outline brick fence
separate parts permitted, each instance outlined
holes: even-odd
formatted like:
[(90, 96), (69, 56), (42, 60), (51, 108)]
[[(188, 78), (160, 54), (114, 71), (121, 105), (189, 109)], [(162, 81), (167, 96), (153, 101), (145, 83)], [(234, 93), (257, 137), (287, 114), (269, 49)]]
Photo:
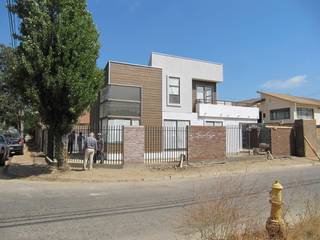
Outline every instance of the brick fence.
[(189, 161), (215, 160), (224, 159), (226, 156), (226, 131), (224, 127), (200, 126), (190, 126), (188, 133), (188, 157)]
[(271, 151), (274, 156), (289, 156), (293, 154), (294, 147), (293, 128), (291, 127), (274, 127), (270, 129), (271, 133)]
[(143, 164), (144, 162), (144, 156), (145, 134), (145, 130), (143, 126), (125, 126), (124, 129), (123, 135), (124, 149), (123, 148), (124, 160), (125, 164), (132, 163), (139, 164)]

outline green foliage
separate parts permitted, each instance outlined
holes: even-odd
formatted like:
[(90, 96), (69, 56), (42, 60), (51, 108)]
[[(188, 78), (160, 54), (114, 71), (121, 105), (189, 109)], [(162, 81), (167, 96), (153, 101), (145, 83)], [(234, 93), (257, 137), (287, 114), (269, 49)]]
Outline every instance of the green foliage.
[(36, 111), (33, 106), (24, 102), (19, 92), (16, 88), (16, 85), (18, 85), (14, 76), (14, 71), (16, 63), (15, 60), (15, 54), (13, 49), (4, 45), (0, 45), (0, 123), (1, 127), (5, 129), (11, 126), (18, 128), (20, 127), (20, 121), (24, 121), (26, 124), (25, 129), (33, 128), (38, 121), (38, 115)]
[(17, 0), (15, 6), (11, 9), (21, 19), (20, 32), (18, 39), (20, 43), (17, 49), (17, 64), (15, 69), (17, 82), (16, 88), (23, 94), (25, 101), (37, 106), (42, 121), (50, 128), (54, 130), (56, 136), (60, 136), (67, 133), (77, 121), (79, 117), (88, 106), (95, 100), (103, 78), (102, 73), (96, 66), (99, 48), (98, 35), (90, 13), (86, 10), (86, 0)]

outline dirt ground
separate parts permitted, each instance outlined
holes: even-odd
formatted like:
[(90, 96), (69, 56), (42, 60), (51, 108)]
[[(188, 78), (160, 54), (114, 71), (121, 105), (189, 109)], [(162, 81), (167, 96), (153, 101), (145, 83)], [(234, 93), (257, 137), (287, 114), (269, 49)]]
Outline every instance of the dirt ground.
[(269, 160), (260, 157), (256, 159), (251, 156), (249, 160), (244, 159), (231, 161), (190, 163), (190, 165), (181, 168), (170, 165), (154, 166), (126, 166), (120, 169), (102, 168), (99, 166), (90, 171), (82, 171), (81, 165), (71, 167), (71, 170), (63, 172), (56, 169), (56, 167), (47, 165), (43, 156), (39, 156), (37, 152), (30, 151), (26, 146), (24, 155), (19, 156), (15, 156), (8, 162), (7, 173), (13, 177), (31, 180), (58, 181), (102, 182), (115, 182), (138, 181), (148, 181), (165, 180), (186, 178), (195, 177), (201, 177), (225, 175), (236, 174), (250, 172), (256, 172), (260, 170), (266, 171), (285, 168), (300, 167), (310, 165), (320, 164), (320, 162), (313, 159), (292, 157)]

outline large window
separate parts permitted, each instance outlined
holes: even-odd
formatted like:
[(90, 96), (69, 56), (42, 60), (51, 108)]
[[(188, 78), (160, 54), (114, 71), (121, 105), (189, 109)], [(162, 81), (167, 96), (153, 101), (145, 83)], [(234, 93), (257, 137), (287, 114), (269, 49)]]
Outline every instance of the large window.
[(125, 86), (115, 85), (108, 85), (101, 91), (100, 96), (100, 118), (111, 117), (109, 116), (131, 117), (141, 117), (141, 89), (138, 87)]
[(304, 108), (298, 107), (297, 110), (297, 118), (300, 119), (310, 120), (314, 119), (314, 113), (313, 108)]
[(282, 108), (284, 109), (279, 109), (271, 110), (270, 113), (270, 119), (273, 120), (281, 120), (290, 119), (290, 108)]
[(174, 77), (168, 77), (168, 104), (180, 104), (180, 78)]
[(165, 132), (163, 136), (165, 149), (170, 150), (168, 149), (177, 148), (183, 149), (181, 148), (186, 148), (187, 144), (186, 137), (186, 127), (190, 125), (190, 121), (182, 120), (164, 120), (164, 126), (167, 127)]
[(213, 87), (211, 86), (198, 86), (196, 87), (197, 95), (197, 102), (204, 103), (213, 103)]

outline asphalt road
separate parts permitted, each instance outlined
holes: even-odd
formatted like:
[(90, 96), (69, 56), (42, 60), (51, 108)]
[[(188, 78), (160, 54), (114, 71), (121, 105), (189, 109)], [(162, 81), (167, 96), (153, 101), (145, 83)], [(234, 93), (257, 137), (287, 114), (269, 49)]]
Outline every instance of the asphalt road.
[(240, 186), (256, 197), (253, 204), (261, 217), (266, 218), (269, 211), (268, 192), (273, 181), (278, 178), (285, 187), (284, 196), (285, 201), (291, 203), (294, 208), (298, 209), (301, 203), (313, 193), (320, 193), (320, 166), (313, 166), (255, 173), (249, 173), (240, 176), (236, 175), (225, 177), (214, 177), (198, 179), (186, 179), (170, 181), (125, 183), (69, 183), (43, 182), (7, 179), (3, 176), (0, 180), (0, 239), (6, 240), (37, 239), (143, 239), (184, 239), (183, 218), (191, 205), (202, 199), (215, 199), (222, 188), (226, 189), (231, 193), (237, 190)]

